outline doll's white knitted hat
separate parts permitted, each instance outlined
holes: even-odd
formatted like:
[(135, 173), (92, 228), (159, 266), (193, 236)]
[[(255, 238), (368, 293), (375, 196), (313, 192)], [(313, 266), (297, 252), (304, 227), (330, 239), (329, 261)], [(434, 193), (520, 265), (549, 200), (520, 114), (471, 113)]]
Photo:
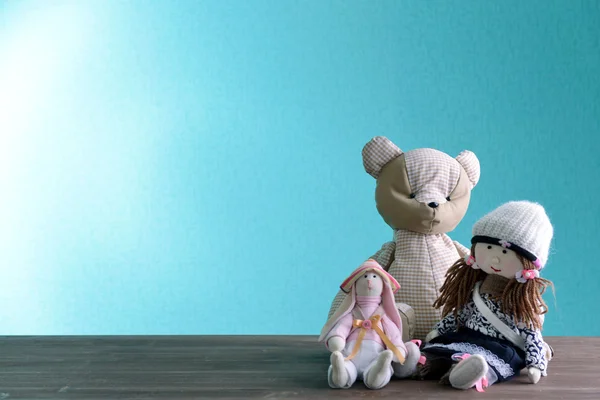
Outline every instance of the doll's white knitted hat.
[(538, 269), (542, 269), (546, 264), (553, 235), (553, 227), (543, 207), (537, 203), (526, 201), (512, 201), (502, 205), (476, 222), (473, 228), (471, 244), (480, 243), (486, 243), (500, 245), (516, 252), (532, 262)]

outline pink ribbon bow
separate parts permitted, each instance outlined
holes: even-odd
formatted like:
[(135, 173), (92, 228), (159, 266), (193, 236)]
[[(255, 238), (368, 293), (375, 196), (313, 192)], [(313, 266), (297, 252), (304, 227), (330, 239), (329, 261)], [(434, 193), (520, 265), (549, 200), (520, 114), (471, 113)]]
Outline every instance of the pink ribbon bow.
[(476, 262), (475, 258), (474, 257), (470, 255), (466, 255), (464, 258), (466, 265), (470, 266), (474, 269), (480, 269)]
[(518, 271), (515, 275), (517, 281), (521, 283), (525, 283), (529, 280), (531, 280), (535, 279), (539, 277), (539, 271), (534, 269), (523, 269), (525, 270)]

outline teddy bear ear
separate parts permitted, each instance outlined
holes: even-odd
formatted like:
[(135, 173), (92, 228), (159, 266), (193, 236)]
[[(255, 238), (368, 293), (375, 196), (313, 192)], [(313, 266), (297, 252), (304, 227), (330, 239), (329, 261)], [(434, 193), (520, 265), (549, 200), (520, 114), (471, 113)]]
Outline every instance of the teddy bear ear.
[(404, 152), (384, 136), (378, 136), (371, 139), (364, 147), (362, 151), (363, 163), (366, 172), (377, 179), (382, 168), (391, 161), (399, 156)]
[(476, 186), (479, 180), (480, 176), (480, 165), (479, 161), (477, 157), (473, 152), (467, 150), (463, 150), (456, 158), (458, 162), (459, 162), (466, 172), (469, 179), (472, 185), (472, 188)]

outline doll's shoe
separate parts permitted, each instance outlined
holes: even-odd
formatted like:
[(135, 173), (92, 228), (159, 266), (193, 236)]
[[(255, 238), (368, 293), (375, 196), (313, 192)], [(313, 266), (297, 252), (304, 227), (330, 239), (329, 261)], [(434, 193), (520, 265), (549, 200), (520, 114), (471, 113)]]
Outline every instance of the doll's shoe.
[(335, 387), (340, 388), (344, 387), (347, 385), (349, 377), (345, 365), (344, 358), (343, 354), (339, 351), (332, 352), (330, 358), (331, 368), (331, 382)]
[(476, 354), (463, 358), (452, 370), (449, 376), (450, 384), (457, 389), (467, 390), (475, 386), (478, 391), (483, 391), (483, 387), (488, 386), (485, 378), (489, 368), (487, 363), (481, 355)]
[(390, 369), (393, 357), (393, 354), (391, 350), (384, 350), (379, 355), (376, 361), (368, 371), (364, 378), (364, 382), (367, 387), (371, 389), (380, 389), (386, 385), (390, 380), (392, 373)]

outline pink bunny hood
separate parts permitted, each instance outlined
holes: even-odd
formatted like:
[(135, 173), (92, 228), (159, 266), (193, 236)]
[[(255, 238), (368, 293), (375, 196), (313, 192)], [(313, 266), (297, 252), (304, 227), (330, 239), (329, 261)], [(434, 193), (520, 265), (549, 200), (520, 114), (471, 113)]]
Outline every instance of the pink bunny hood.
[(347, 294), (338, 308), (324, 326), (319, 337), (319, 342), (323, 341), (339, 320), (352, 311), (356, 303), (356, 296), (355, 283), (365, 272), (373, 272), (378, 274), (382, 279), (384, 284), (381, 296), (383, 309), (385, 313), (385, 317), (395, 324), (402, 335), (402, 325), (401, 318), (395, 304), (394, 294), (400, 287), (399, 283), (386, 271), (375, 260), (369, 259), (356, 269), (350, 275), (340, 286), (341, 290)]

